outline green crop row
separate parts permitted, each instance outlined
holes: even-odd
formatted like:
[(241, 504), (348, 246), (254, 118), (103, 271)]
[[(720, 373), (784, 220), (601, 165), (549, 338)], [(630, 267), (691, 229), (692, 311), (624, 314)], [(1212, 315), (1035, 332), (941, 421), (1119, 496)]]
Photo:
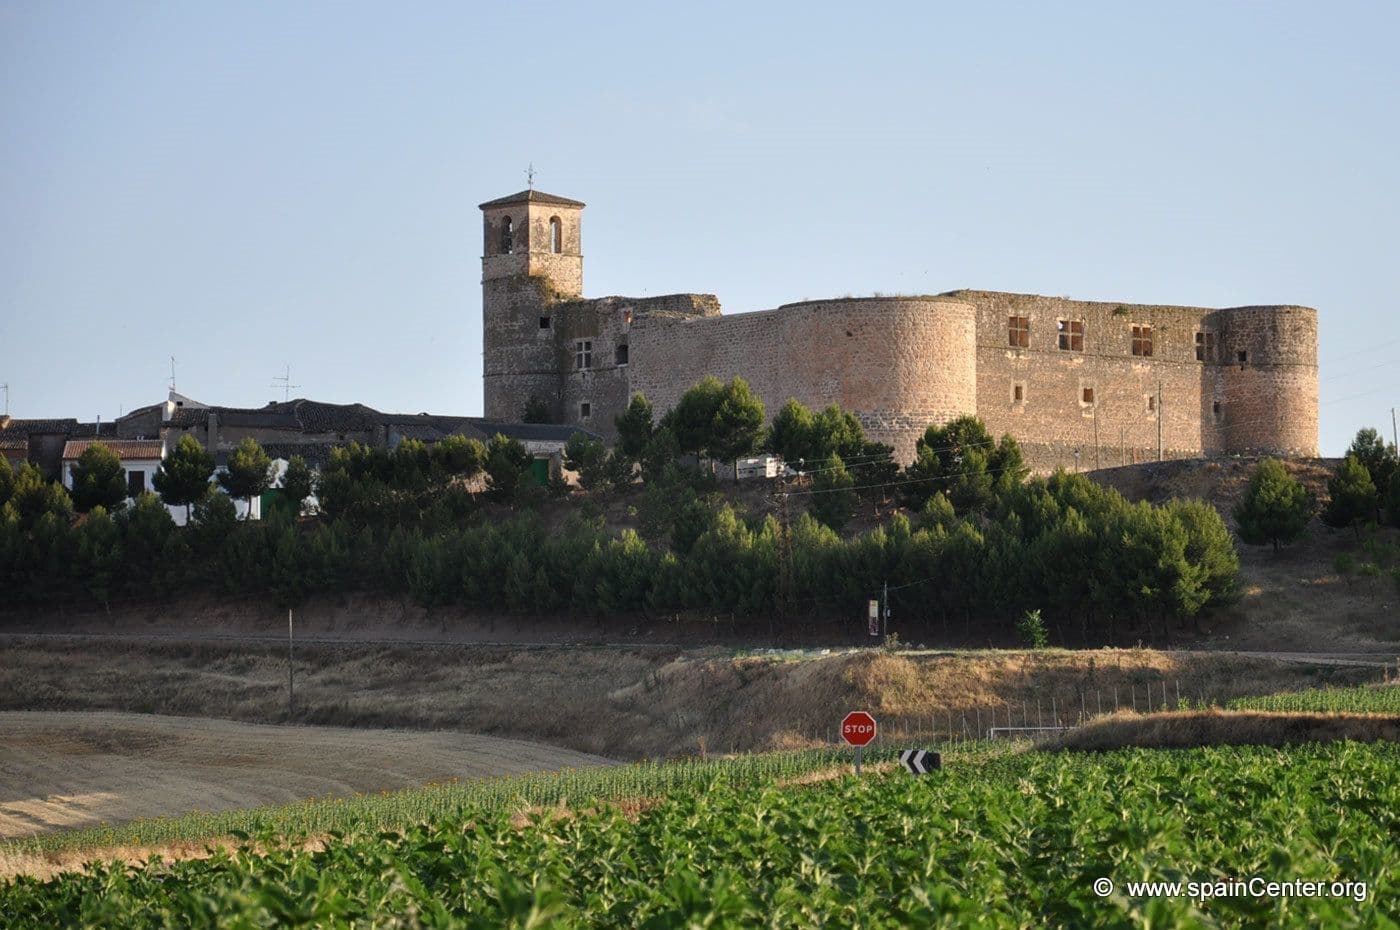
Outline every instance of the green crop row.
[[(0, 852), (23, 853), (202, 840), (238, 834), (272, 834), (288, 838), (313, 837), (329, 833), (399, 829), (452, 816), (464, 808), (518, 811), (535, 807), (566, 805), (574, 808), (608, 802), (666, 797), (712, 786), (746, 786), (790, 779), (851, 762), (851, 751), (831, 749), (749, 755), (708, 760), (691, 759), (555, 771), (458, 781), (393, 792), (346, 797), (328, 796), (290, 804), (215, 812), (202, 812), (33, 836), (0, 844)], [(958, 749), (961, 758), (973, 758), (997, 748), (979, 750), (974, 746)], [(877, 761), (892, 752), (871, 748), (867, 757)]]
[[(920, 779), (896, 772), (805, 785), (706, 785), (639, 812), (605, 810), (519, 826), (505, 809), (467, 809), (407, 831), (334, 837), (322, 851), (244, 851), (143, 869), (104, 867), (43, 882), (21, 878), (0, 888), (0, 910), (11, 927), (654, 927), (1358, 927), (1393, 927), (1400, 854), (1400, 745), (1336, 743), (1280, 751), (1258, 747), (1084, 754), (1003, 753), (978, 764), (954, 764)], [(1366, 882), (1365, 892), (1326, 897), (1145, 897), (1126, 892), (1129, 882), (1253, 879)], [(1092, 884), (1103, 877), (1116, 883), (1108, 896), (1097, 895)]]
[(1400, 684), (1380, 687), (1366, 687), (1308, 690), (1270, 695), (1239, 698), (1228, 702), (1228, 709), (1291, 712), (1400, 714)]

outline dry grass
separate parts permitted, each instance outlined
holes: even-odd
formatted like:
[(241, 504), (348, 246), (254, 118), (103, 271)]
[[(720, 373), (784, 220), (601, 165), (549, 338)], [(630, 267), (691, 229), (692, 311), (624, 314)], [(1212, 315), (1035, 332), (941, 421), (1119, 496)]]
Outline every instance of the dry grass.
[(453, 780), (608, 764), (610, 760), (549, 746), (463, 734), (311, 727), (278, 727), (217, 720), (113, 713), (0, 712), (0, 838), (202, 811), (214, 811), (288, 803), (315, 797), (367, 794)]
[(1099, 719), (1070, 731), (1044, 744), (1043, 748), (1053, 750), (1102, 751), (1124, 748), (1187, 748), (1205, 746), (1244, 745), (1282, 746), (1339, 740), (1400, 742), (1400, 718), (1386, 715), (1364, 714), (1283, 713), (1244, 711), (1205, 710), (1141, 715), (1126, 712)]
[[(835, 723), (850, 709), (865, 708), (877, 716), (885, 739), (942, 732), (952, 716), (1023, 707), (1034, 717), (1038, 698), (1048, 714), (1052, 697), (1062, 709), (1110, 707), (1115, 687), (1124, 705), (1133, 691), (1141, 703), (1148, 685), (1159, 694), (1164, 681), (1174, 697), (1178, 681), (1183, 699), (1223, 701), (1243, 695), (1374, 680), (1374, 671), (1328, 666), (1311, 667), (1209, 653), (1130, 650), (886, 654), (868, 651), (798, 659), (775, 656), (737, 656), (719, 649), (687, 650), (571, 648), (313, 646), (297, 652), (297, 723), (466, 732), (523, 739), (620, 759), (714, 753), (800, 748), (835, 739)], [(275, 646), (124, 644), (27, 640), (7, 643), (0, 657), (0, 710), (130, 711), (188, 717), (217, 717), (257, 723), (286, 723), (286, 655)]]

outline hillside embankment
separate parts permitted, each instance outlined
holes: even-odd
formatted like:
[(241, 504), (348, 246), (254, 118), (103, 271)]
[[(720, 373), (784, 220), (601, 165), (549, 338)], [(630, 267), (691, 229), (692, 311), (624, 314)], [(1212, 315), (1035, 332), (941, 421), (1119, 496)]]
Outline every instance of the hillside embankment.
[(0, 642), (0, 710), (119, 711), (243, 721), (453, 731), (523, 739), (619, 759), (802, 747), (836, 740), (835, 725), (848, 710), (861, 708), (877, 715), (883, 739), (927, 739), (992, 725), (993, 721), (1035, 722), (1126, 706), (1153, 707), (1180, 699), (1222, 701), (1241, 695), (1376, 681), (1381, 669), (1185, 651), (1111, 650), (1020, 652), (815, 652), (753, 655), (718, 648), (530, 647), (447, 644), (429, 646), (332, 644), (301, 645), (295, 652), (296, 713), (287, 713), (287, 647), (275, 643), (109, 641), (8, 638)]
[(1400, 717), (1379, 714), (1240, 711), (1212, 709), (1208, 710), (1139, 714), (1123, 712), (1098, 719), (1049, 740), (1041, 748), (1051, 750), (1103, 751), (1124, 748), (1162, 748), (1177, 749), (1203, 746), (1248, 745), (1282, 746), (1348, 740), (1360, 742), (1400, 742)]

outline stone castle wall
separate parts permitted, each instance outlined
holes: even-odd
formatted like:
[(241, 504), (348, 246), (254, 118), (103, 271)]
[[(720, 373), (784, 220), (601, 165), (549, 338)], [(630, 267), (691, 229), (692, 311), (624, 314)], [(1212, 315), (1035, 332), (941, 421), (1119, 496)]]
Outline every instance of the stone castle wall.
[[(1037, 470), (1088, 468), (1157, 459), (1159, 447), (1164, 458), (1259, 452), (1317, 455), (1317, 313), (1298, 306), (1212, 308), (1124, 304), (973, 290), (930, 296), (811, 301), (724, 318), (713, 295), (582, 299), (581, 215), (576, 207), (512, 203), (484, 208), (483, 274), (485, 415), (518, 420), (532, 395), (546, 403), (555, 422), (577, 424), (612, 439), (615, 418), (635, 391), (647, 394), (659, 417), (703, 376), (744, 377), (772, 415), (790, 396), (817, 410), (835, 402), (858, 416), (870, 437), (895, 446), (898, 460), (909, 461), (923, 429), (965, 413), (977, 413), (995, 435), (1012, 434)], [(507, 215), (515, 225), (514, 250), (502, 254), (499, 236)], [(551, 217), (562, 218), (562, 252), (548, 250)], [(1012, 317), (1025, 326), (1024, 345), (1010, 339)], [(588, 343), (588, 365), (579, 365), (580, 342)], [(1150, 332), (1151, 353), (1142, 353), (1143, 328)], [(1061, 332), (1075, 340), (1062, 347)]]
[(790, 396), (817, 410), (834, 403), (856, 414), (872, 439), (892, 443), (901, 459), (912, 457), (914, 439), (928, 425), (976, 410), (975, 345), (975, 310), (969, 303), (937, 296), (932, 298), (879, 298), (806, 302), (734, 316), (681, 319), (653, 316), (634, 322), (631, 335), (630, 389), (645, 393), (659, 414), (674, 405), (683, 392), (704, 376), (743, 377), (763, 401), (770, 418)]

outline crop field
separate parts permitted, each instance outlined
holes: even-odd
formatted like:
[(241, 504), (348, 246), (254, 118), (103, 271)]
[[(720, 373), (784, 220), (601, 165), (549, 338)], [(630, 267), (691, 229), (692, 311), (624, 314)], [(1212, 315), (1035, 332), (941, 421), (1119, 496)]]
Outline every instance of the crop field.
[[(540, 813), (523, 826), (507, 807), (466, 804), (414, 828), (333, 836), (321, 851), (251, 849), (140, 869), (104, 866), (42, 882), (24, 877), (0, 887), (0, 908), (11, 926), (234, 927), (290, 926), (553, 927), (928, 927), (1392, 927), (1400, 865), (1400, 745), (1336, 743), (1292, 749), (1230, 748), (1090, 754), (1010, 752), (957, 763), (917, 780), (897, 770), (807, 784), (775, 781), (745, 785), (717, 777), (649, 807)], [(1331, 897), (1133, 896), (1128, 882), (1252, 879), (1367, 882), (1365, 893)], [(1101, 897), (1093, 883), (1106, 877), (1116, 888)]]
[(1294, 692), (1235, 699), (1226, 704), (1229, 709), (1292, 712), (1400, 714), (1400, 684), (1380, 687), (1366, 687), (1306, 690)]
[[(290, 804), (135, 820), (124, 824), (43, 834), (0, 843), (0, 852), (20, 855), (63, 850), (145, 845), (210, 839), (243, 834), (302, 839), (338, 832), (400, 829), (426, 822), (455, 817), (463, 809), (513, 812), (551, 806), (585, 807), (605, 803), (656, 798), (718, 786), (750, 786), (797, 778), (850, 762), (850, 752), (813, 750), (799, 752), (750, 755), (706, 761), (691, 759), (596, 768), (576, 768), (499, 777), (457, 780), (408, 790), (349, 796), (327, 796)], [(978, 749), (964, 749), (964, 758), (976, 758)]]

